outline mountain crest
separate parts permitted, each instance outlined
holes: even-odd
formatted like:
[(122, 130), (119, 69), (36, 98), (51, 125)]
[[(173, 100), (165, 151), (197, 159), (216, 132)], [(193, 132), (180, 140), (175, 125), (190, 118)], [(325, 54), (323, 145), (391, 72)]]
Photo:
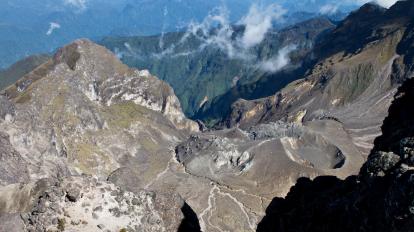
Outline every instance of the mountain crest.
[(80, 53), (78, 51), (78, 45), (76, 42), (59, 49), (59, 50), (54, 57), (54, 61), (57, 63), (61, 63), (63, 62), (67, 64), (72, 70), (74, 70), (76, 66), (76, 62), (78, 61), (80, 57)]
[(400, 0), (391, 7), (390, 8), (386, 13), (386, 16), (392, 18), (404, 18), (412, 21), (414, 16), (414, 1), (412, 0), (406, 0), (404, 1)]
[[(82, 95), (87, 97), (93, 103), (105, 106), (109, 106), (122, 102), (131, 101), (138, 105), (142, 106), (154, 111), (161, 113), (166, 117), (179, 129), (188, 129), (192, 131), (197, 130), (198, 126), (196, 123), (186, 119), (181, 109), (180, 103), (173, 90), (169, 85), (155, 77), (145, 70), (132, 69), (122, 63), (115, 55), (105, 48), (94, 43), (86, 39), (79, 39), (70, 44), (63, 47), (57, 51), (53, 58), (25, 76), (14, 85), (5, 90), (5, 94), (11, 99), (18, 103), (23, 103), (34, 100), (42, 105), (47, 104), (48, 95), (53, 94), (54, 95), (63, 89), (68, 89), (71, 93), (71, 98)], [(33, 94), (38, 97), (32, 98)], [(58, 91), (55, 93), (51, 93), (51, 91)]]

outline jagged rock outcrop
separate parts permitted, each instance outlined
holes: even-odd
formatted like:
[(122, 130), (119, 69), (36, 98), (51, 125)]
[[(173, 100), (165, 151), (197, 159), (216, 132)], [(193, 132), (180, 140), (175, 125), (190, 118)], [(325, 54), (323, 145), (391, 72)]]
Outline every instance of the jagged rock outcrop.
[[(134, 193), (123, 190), (113, 184), (88, 177), (72, 177), (58, 181), (45, 179), (27, 186), (8, 187), (9, 198), (0, 197), (1, 205), (6, 205), (21, 204), (20, 208), (16, 209), (14, 213), (21, 213), (20, 220), (14, 219), (17, 223), (24, 223), (24, 229), (13, 228), (12, 231), (91, 231), (177, 231), (183, 218), (181, 208), (185, 204), (179, 196), (164, 196), (153, 192), (143, 191)], [(3, 206), (0, 211), (2, 218), (13, 218), (13, 214), (5, 214)], [(20, 198), (22, 194), (27, 194), (28, 200), (23, 203)], [(1, 222), (0, 227), (7, 228), (7, 223)]]
[(375, 146), (358, 176), (349, 177), (345, 181), (332, 177), (319, 177), (313, 180), (305, 178), (299, 179), (296, 185), (291, 190), (285, 199), (275, 198), (267, 209), (267, 214), (259, 225), (258, 231), (402, 231), (413, 231), (414, 221), (414, 170), (414, 120), (412, 106), (414, 99), (414, 79), (408, 79), (399, 90), (389, 110), (389, 115), (384, 122), (382, 129), (383, 134), (375, 140)]

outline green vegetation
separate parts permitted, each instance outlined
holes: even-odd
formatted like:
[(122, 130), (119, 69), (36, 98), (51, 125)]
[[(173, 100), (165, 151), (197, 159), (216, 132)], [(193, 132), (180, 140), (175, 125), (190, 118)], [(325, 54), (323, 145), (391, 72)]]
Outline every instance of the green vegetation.
[(66, 222), (65, 218), (59, 218), (58, 221), (57, 229), (60, 231), (64, 231), (65, 229)]
[(132, 123), (138, 120), (143, 121), (145, 121), (145, 116), (148, 111), (146, 108), (141, 106), (137, 105), (131, 101), (128, 101), (123, 103), (111, 105), (106, 111), (105, 117), (111, 127), (129, 128), (131, 124)]
[[(124, 43), (128, 43), (133, 48), (139, 50), (139, 56), (124, 56), (122, 60), (128, 65), (140, 69), (149, 69), (151, 73), (170, 84), (173, 88), (181, 103), (183, 110), (189, 117), (195, 114), (204, 98), (212, 99), (216, 96), (223, 94), (232, 87), (233, 78), (240, 76), (245, 76), (250, 71), (244, 61), (228, 59), (226, 54), (214, 47), (209, 47), (202, 51), (184, 56), (171, 56), (155, 57), (154, 54), (159, 54), (163, 51), (158, 46), (159, 37), (133, 37), (131, 38), (108, 38), (103, 41), (103, 44), (113, 50), (117, 48), (122, 48)], [(194, 38), (181, 47), (177, 48), (177, 53), (195, 50), (200, 46), (200, 41)], [(165, 40), (166, 48), (178, 42), (181, 37), (181, 33), (174, 33), (166, 35)]]

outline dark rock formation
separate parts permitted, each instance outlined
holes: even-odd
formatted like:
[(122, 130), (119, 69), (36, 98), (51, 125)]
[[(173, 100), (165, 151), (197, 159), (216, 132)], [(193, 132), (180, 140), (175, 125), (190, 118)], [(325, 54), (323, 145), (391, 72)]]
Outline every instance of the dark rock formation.
[(383, 135), (379, 137), (375, 141), (375, 147), (377, 150), (397, 153), (400, 153), (400, 144), (403, 139), (414, 135), (414, 125), (413, 127), (414, 119), (414, 110), (413, 106), (414, 92), (414, 80), (410, 79), (400, 88), (400, 92), (396, 96), (396, 98), (393, 104), (389, 110), (390, 115), (386, 118), (382, 127)]
[(184, 216), (184, 218), (180, 225), (179, 229), (178, 227), (178, 232), (201, 232), (201, 230), (197, 216), (195, 213), (188, 204), (185, 203), (181, 210)]

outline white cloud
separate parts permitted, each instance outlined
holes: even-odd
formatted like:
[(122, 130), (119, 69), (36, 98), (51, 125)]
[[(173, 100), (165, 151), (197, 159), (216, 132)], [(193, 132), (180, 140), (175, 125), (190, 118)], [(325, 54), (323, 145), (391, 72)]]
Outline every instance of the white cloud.
[(241, 56), (242, 51), (238, 49), (236, 44), (232, 37), (234, 33), (233, 27), (230, 23), (229, 18), (229, 13), (227, 9), (222, 7), (216, 9), (212, 12), (200, 23), (192, 22), (188, 27), (188, 29), (182, 38), (181, 37), (180, 43), (184, 43), (191, 37), (195, 37), (202, 42), (202, 44), (199, 49), (201, 50), (208, 46), (215, 46), (219, 48), (223, 51), (230, 57)]
[(364, 4), (370, 2), (375, 2), (380, 5), (384, 7), (388, 8), (395, 4), (398, 0), (377, 0), (371, 1), (373, 0), (357, 0), (355, 1), (359, 4)]
[(398, 0), (377, 0), (376, 2), (380, 5), (384, 7), (388, 8), (395, 4)]
[(290, 62), (289, 54), (293, 51), (297, 49), (297, 46), (293, 45), (289, 45), (279, 50), (278, 55), (268, 60), (263, 61), (259, 64), (259, 68), (264, 71), (273, 73), (278, 71), (287, 66)]
[(46, 33), (47, 36), (49, 36), (57, 29), (61, 28), (61, 25), (57, 23), (54, 22), (50, 22), (50, 25), (48, 31)]
[(247, 15), (237, 23), (245, 27), (244, 32), (235, 38), (235, 32), (230, 22), (228, 9), (224, 7), (217, 8), (212, 12), (200, 23), (196, 23), (192, 22), (189, 26), (187, 31), (180, 41), (181, 44), (191, 36), (198, 38), (203, 43), (200, 47), (201, 50), (209, 46), (216, 46), (226, 53), (231, 58), (235, 58), (247, 60), (253, 59), (254, 57), (249, 51), (250, 48), (262, 42), (266, 34), (272, 27), (273, 21), (281, 18), (287, 11), (275, 4), (272, 4), (264, 8), (253, 4), (250, 9)]
[(85, 10), (86, 8), (87, 0), (64, 0), (64, 4), (67, 5), (74, 7), (81, 11)]
[(330, 15), (335, 14), (338, 10), (338, 5), (331, 4), (327, 4), (323, 6), (322, 6), (319, 12), (320, 14), (325, 15)]
[(278, 5), (274, 4), (270, 5), (264, 9), (259, 7), (255, 4), (253, 4), (250, 9), (247, 15), (241, 19), (240, 24), (245, 25), (245, 31), (243, 36), (241, 39), (241, 43), (247, 48), (253, 47), (258, 44), (264, 39), (265, 35), (272, 26), (273, 21), (281, 18), (286, 12), (286, 11)]
[(166, 17), (167, 17), (169, 12), (168, 11), (167, 5), (166, 7), (165, 5), (163, 12), (163, 17), (164, 15), (162, 28), (161, 33), (161, 35), (159, 41), (159, 46), (162, 50), (164, 47), (164, 38), (167, 25), (167, 21)]
[[(257, 52), (252, 49), (255, 45), (261, 44), (269, 30), (272, 28), (273, 21), (281, 18), (286, 11), (277, 5), (273, 4), (264, 8), (260, 8), (256, 5), (252, 5), (247, 15), (238, 22), (239, 25), (244, 26), (245, 30), (242, 32), (235, 32), (234, 28), (229, 19), (229, 11), (224, 7), (215, 8), (202, 22), (192, 22), (188, 25), (187, 30), (179, 41), (176, 43), (164, 48), (163, 33), (161, 33), (160, 40), (160, 47), (163, 51), (151, 55), (159, 60), (166, 57), (177, 57), (186, 56), (200, 52), (209, 47), (217, 47), (231, 59), (237, 59), (245, 61), (253, 66), (268, 72), (274, 72), (278, 71), (290, 63), (289, 53), (294, 50), (297, 46), (288, 46), (280, 50), (278, 54), (273, 58), (262, 62), (257, 56)], [(198, 48), (191, 50), (177, 51), (177, 48), (184, 44), (190, 39), (196, 38), (200, 43)], [(127, 55), (138, 56), (129, 45), (125, 45)]]

